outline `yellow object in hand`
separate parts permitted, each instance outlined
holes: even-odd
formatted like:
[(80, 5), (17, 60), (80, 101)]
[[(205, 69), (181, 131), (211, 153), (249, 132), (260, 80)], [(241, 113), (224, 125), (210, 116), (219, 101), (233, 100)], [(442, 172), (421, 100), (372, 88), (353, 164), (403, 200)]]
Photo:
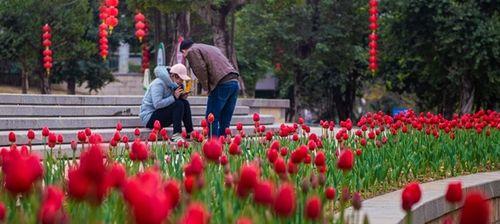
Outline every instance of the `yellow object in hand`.
[(184, 93), (189, 93), (191, 90), (192, 85), (192, 81), (190, 80), (186, 81), (185, 79), (183, 82), (184, 89)]

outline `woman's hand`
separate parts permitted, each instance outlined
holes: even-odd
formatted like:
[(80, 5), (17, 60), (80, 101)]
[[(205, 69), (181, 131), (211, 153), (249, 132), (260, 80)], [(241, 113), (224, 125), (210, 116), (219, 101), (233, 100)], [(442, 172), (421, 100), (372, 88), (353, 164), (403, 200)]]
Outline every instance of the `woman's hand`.
[(181, 95), (183, 91), (183, 89), (179, 87), (180, 88), (178, 88), (174, 91), (174, 95), (175, 99), (179, 99), (179, 98)]
[(180, 95), (181, 99), (187, 100), (189, 93), (183, 93), (182, 95), (181, 93), (181, 97)]

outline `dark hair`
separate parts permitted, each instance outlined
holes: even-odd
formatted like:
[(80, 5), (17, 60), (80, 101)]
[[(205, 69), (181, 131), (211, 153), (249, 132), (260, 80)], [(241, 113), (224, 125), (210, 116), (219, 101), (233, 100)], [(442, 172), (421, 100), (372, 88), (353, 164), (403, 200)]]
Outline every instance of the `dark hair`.
[(192, 40), (189, 39), (187, 40), (183, 40), (180, 46), (180, 49), (179, 49), (181, 53), (183, 50), (189, 49), (194, 43)]

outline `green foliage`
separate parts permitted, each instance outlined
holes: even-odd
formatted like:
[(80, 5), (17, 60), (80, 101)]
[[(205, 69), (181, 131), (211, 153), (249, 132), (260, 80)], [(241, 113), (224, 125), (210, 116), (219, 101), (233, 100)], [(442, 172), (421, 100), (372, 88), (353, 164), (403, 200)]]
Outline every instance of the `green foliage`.
[(442, 107), (444, 96), (454, 102), (458, 102), (463, 83), (460, 81), (465, 77), (470, 79), (475, 90), (475, 97), (474, 102), (477, 107), (490, 108), (498, 101), (498, 92), (500, 92), (500, 22), (500, 5), (494, 1), (488, 1), (470, 0), (466, 1), (446, 0), (418, 0), (414, 1), (384, 1), (382, 26), (383, 33), (381, 37), (383, 58), (382, 63), (382, 72), (388, 80), (391, 80), (391, 88), (401, 92), (405, 90), (417, 93), (423, 110), (429, 110), (437, 106)]
[[(103, 63), (98, 61), (97, 36), (97, 13), (98, 1), (77, 1), (55, 0), (45, 1), (41, 4), (35, 0), (14, 0), (0, 2), (0, 60), (17, 65), (30, 76), (43, 74), (41, 49), (41, 26), (46, 23), (52, 27), (52, 45), (54, 64), (53, 71), (50, 78), (52, 82), (58, 82), (70, 80), (74, 80), (78, 83), (88, 82), (87, 88), (91, 91), (96, 91), (112, 80), (113, 76)], [(113, 37), (109, 39), (111, 47), (115, 47), (118, 43)], [(114, 33), (118, 33), (119, 27)]]
[[(238, 35), (236, 41), (241, 69), (243, 74), (251, 74), (251, 78), (258, 79), (259, 75), (281, 65), (281, 69), (275, 69), (276, 74), (281, 78), (280, 91), (281, 97), (291, 98), (297, 97), (293, 90), (294, 86), (298, 84), (301, 108), (316, 108), (326, 118), (330, 119), (335, 117), (334, 112), (336, 108), (345, 107), (344, 102), (333, 103), (333, 97), (342, 97), (357, 91), (357, 87), (366, 75), (366, 53), (367, 20), (366, 1), (346, 1), (319, 1), (306, 3), (298, 1), (263, 1), (258, 4), (248, 6), (239, 14), (238, 23)], [(321, 108), (318, 102), (324, 102), (325, 108)]]

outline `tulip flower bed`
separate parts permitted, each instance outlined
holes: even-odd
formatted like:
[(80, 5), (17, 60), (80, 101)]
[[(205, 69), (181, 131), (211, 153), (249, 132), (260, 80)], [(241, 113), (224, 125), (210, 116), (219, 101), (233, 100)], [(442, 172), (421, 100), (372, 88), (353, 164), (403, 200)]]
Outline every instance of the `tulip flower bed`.
[[(410, 112), (393, 117), (380, 113), (369, 113), (362, 117), (355, 128), (350, 120), (340, 122), (340, 130), (334, 131), (334, 122), (321, 121), (323, 135), (312, 134), (301, 118), (293, 125), (282, 125), (279, 130), (268, 130), (259, 123), (259, 114), (254, 115), (256, 137), (247, 137), (238, 124), (239, 135), (225, 138), (210, 138), (210, 121), (202, 121), (203, 130), (193, 132), (190, 137), (194, 141), (169, 144), (166, 130), (156, 124), (147, 140), (136, 138), (129, 141), (128, 136), (121, 136), (119, 123), (108, 148), (103, 148), (103, 138), (89, 129), (75, 134), (76, 141), (71, 142), (72, 150), (81, 152), (79, 159), (60, 156), (58, 145), (64, 140), (46, 128), (42, 131), (47, 146), (43, 162), (30, 152), (31, 146), (16, 146), (16, 137), (12, 132), (10, 149), (1, 149), (2, 180), (0, 204), (0, 219), (10, 223), (59, 223), (64, 222), (85, 223), (90, 222), (125, 223), (302, 223), (318, 221), (339, 222), (361, 220), (354, 214), (343, 214), (346, 206), (361, 207), (361, 199), (399, 188), (412, 181), (421, 181), (489, 170), (500, 169), (500, 112), (484, 111), (447, 120), (438, 114), (417, 114)], [(28, 132), (28, 139), (34, 139), (34, 133)], [(343, 218), (333, 217), (336, 212)]]

